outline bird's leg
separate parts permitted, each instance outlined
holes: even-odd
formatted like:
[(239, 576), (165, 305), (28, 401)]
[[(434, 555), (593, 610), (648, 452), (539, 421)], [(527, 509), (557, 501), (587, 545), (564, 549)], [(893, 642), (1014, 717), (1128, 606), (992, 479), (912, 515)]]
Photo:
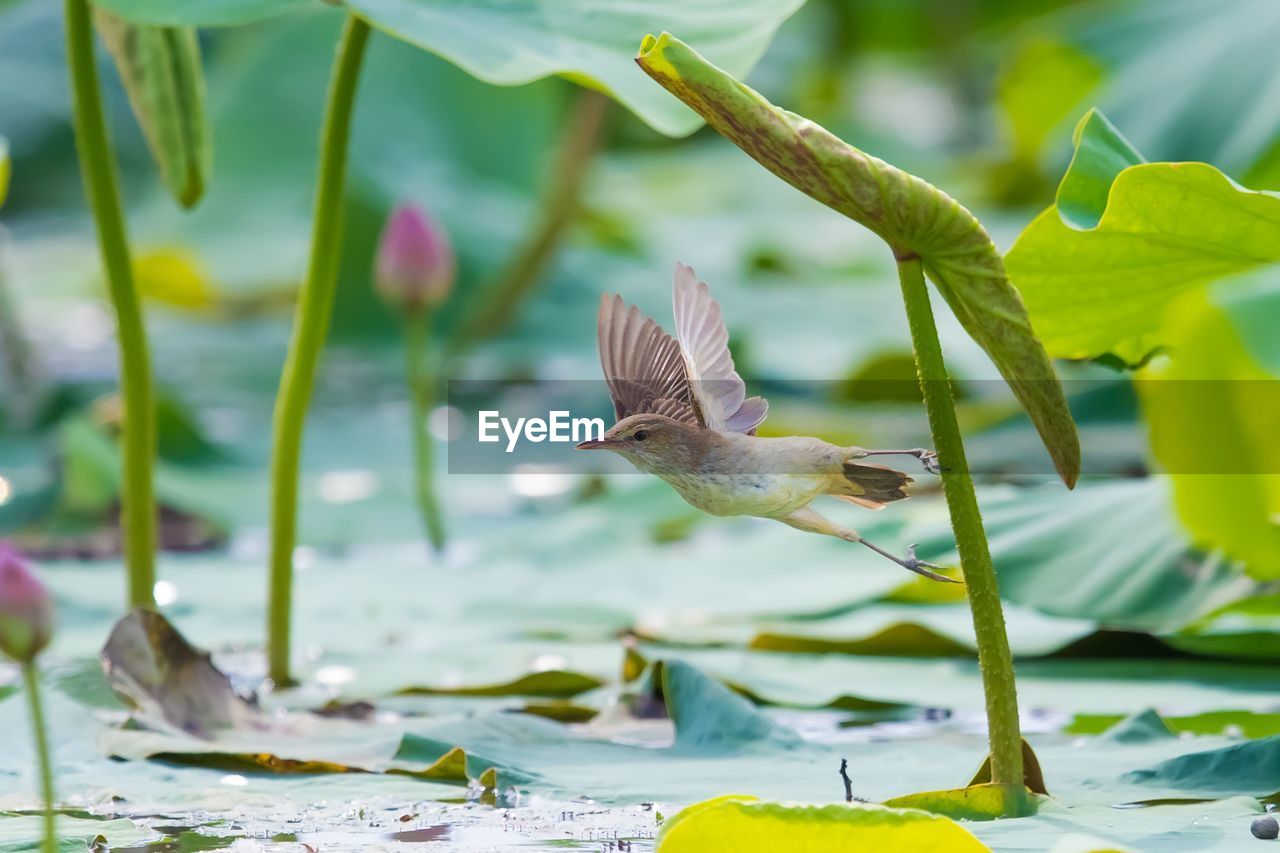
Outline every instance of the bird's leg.
[(936, 581), (951, 583), (963, 583), (962, 581), (931, 571), (942, 567), (916, 558), (914, 544), (909, 547), (906, 558), (900, 558), (866, 540), (855, 530), (843, 527), (834, 523), (807, 505), (787, 516), (779, 517), (779, 521), (804, 531), (833, 536), (849, 542), (860, 543), (910, 571)]
[(937, 455), (935, 451), (923, 448), (913, 448), (915, 449), (892, 450), (863, 450), (863, 456), (891, 455), (910, 455), (916, 457), (927, 472), (938, 475), (942, 470), (939, 464)]
[(862, 544), (883, 556), (911, 571), (936, 581), (951, 583), (962, 583), (964, 582), (929, 570), (944, 568), (916, 558), (916, 544), (908, 546), (906, 558), (899, 558), (864, 539), (858, 539)]

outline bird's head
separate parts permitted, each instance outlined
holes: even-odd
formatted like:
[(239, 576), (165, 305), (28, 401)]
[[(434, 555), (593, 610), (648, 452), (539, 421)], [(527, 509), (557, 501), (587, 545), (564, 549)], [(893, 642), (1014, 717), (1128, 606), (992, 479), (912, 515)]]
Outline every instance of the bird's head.
[(684, 463), (695, 451), (700, 428), (662, 415), (645, 413), (629, 416), (618, 422), (599, 439), (580, 442), (575, 448), (582, 450), (606, 449), (617, 453), (643, 468), (659, 470)]

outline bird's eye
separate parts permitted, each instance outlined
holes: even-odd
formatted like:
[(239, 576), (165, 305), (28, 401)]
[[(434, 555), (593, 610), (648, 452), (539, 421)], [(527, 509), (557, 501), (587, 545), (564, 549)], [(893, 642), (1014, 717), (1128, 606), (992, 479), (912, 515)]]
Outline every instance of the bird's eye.
[(648, 435), (647, 431), (643, 430), (637, 430), (633, 435), (633, 439), (636, 441), (645, 441)]

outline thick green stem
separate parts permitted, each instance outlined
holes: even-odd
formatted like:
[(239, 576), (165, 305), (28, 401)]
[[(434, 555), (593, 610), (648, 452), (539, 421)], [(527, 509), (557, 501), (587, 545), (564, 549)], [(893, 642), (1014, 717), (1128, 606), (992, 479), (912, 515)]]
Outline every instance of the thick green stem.
[(274, 411), (271, 471), (271, 524), (270, 585), (268, 607), (268, 653), (269, 677), (279, 686), (290, 684), (290, 635), (293, 559), (296, 534), (299, 465), (305, 418), (312, 393), (317, 366), (330, 323), (341, 253), (342, 211), (350, 123), (360, 67), (370, 31), (369, 25), (354, 16), (348, 16), (338, 45), (323, 122), (310, 257), (306, 277), (300, 290), (291, 339)]
[(405, 325), (406, 374), (411, 405), (411, 426), (415, 463), (415, 492), (424, 527), (433, 549), (438, 552), (443, 550), (446, 540), (445, 525), (433, 483), (433, 446), (429, 425), (429, 419), (435, 396), (437, 377), (428, 364), (430, 345), (431, 314), (424, 310), (408, 315)]
[(499, 333), (510, 323), (521, 303), (537, 283), (545, 266), (552, 258), (563, 233), (578, 212), (583, 184), (598, 146), (609, 101), (608, 96), (594, 90), (582, 89), (571, 113), (541, 207), (538, 222), (522, 246), (503, 268), (493, 282), (479, 289), (484, 298), (464, 319), (450, 341), (450, 350), (458, 353), (471, 344)]
[(154, 607), (156, 516), (152, 477), (156, 440), (155, 408), (148, 352), (141, 309), (134, 281), (114, 162), (102, 108), (94, 51), (93, 31), (87, 0), (65, 0), (66, 44), (72, 91), (72, 108), (82, 177), (96, 226), (99, 245), (111, 299), (116, 315), (120, 357), (120, 382), (123, 400), (123, 459), (122, 520), (125, 556), (129, 580), (128, 600), (131, 607)]
[(22, 663), (22, 671), (31, 719), (41, 783), (41, 789), (45, 815), (43, 851), (47, 853), (54, 853), (58, 848), (55, 823), (53, 774), (45, 723), (39, 689), (39, 679), (34, 660)]
[(941, 479), (967, 587), (967, 595), (972, 614), (987, 711), (993, 783), (1014, 786), (1020, 793), (1023, 783), (1022, 749), (1013, 662), (1008, 642), (997, 582), (957, 419), (952, 390), (939, 341), (920, 259), (910, 253), (899, 254), (898, 270), (931, 432), (943, 471)]

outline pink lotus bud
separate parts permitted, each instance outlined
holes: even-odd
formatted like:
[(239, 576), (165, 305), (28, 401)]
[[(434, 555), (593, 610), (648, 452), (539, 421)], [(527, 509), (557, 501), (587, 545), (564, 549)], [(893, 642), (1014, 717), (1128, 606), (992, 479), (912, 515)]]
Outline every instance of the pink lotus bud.
[(447, 236), (422, 209), (414, 205), (405, 204), (396, 208), (388, 218), (381, 235), (375, 266), (375, 285), (379, 294), (389, 303), (413, 311), (440, 304), (448, 295), (454, 283), (456, 264)]
[(51, 598), (43, 583), (35, 576), (27, 562), (9, 542), (0, 540), (0, 652), (20, 662), (29, 662), (46, 647), (52, 635), (53, 625), (53, 607)]

